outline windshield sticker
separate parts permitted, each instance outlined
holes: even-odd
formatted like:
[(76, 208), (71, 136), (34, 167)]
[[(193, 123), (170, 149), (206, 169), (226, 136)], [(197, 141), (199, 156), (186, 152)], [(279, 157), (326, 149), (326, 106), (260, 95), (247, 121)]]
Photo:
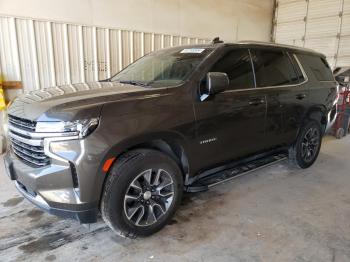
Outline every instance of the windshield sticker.
[(190, 48), (186, 49), (183, 49), (180, 53), (184, 54), (188, 53), (195, 54), (199, 54), (201, 53), (206, 49), (202, 48)]

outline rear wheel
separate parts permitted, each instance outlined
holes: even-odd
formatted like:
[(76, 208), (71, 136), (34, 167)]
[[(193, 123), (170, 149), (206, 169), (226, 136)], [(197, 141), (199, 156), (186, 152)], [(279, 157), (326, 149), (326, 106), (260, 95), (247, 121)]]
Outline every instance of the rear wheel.
[(311, 120), (305, 124), (302, 128), (295, 143), (290, 147), (289, 152), (289, 159), (292, 164), (301, 168), (308, 168), (314, 163), (318, 156), (320, 150), (322, 139), (322, 130), (320, 124), (314, 120)]
[(157, 150), (134, 150), (121, 157), (113, 166), (107, 179), (101, 205), (102, 216), (105, 221), (113, 230), (122, 235), (128, 237), (145, 236), (150, 235), (156, 232), (166, 225), (173, 215), (180, 202), (182, 194), (182, 174), (178, 166), (172, 159), (158, 151)]

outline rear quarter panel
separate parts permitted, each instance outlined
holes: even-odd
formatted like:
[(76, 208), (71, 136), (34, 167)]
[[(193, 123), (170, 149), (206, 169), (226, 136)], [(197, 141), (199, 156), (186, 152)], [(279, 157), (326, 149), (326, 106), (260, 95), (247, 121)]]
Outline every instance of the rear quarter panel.
[(330, 112), (334, 104), (337, 94), (337, 82), (333, 79), (330, 81), (319, 81), (315, 76), (311, 68), (298, 57), (309, 80), (307, 84), (309, 89), (309, 110), (318, 109), (322, 110), (325, 116)]

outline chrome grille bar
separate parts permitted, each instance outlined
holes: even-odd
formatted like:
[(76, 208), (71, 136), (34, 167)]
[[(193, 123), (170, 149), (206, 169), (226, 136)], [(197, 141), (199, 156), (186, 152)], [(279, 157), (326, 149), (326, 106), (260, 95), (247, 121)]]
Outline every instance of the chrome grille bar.
[(10, 140), (13, 144), (17, 144), (16, 145), (32, 151), (39, 153), (44, 153), (44, 150), (41, 149), (41, 147), (33, 146), (31, 146), (27, 144), (20, 142), (12, 138), (10, 138)]
[(32, 146), (36, 146), (40, 147), (43, 146), (43, 141), (41, 140), (36, 140), (32, 139), (24, 138), (12, 132), (9, 132), (10, 137), (16, 140), (21, 142)]
[(27, 130), (34, 131), (35, 131), (35, 129), (36, 123), (32, 121), (28, 120), (24, 120), (16, 117), (10, 116), (9, 117), (9, 123), (13, 125), (13, 126), (17, 126)]
[(10, 130), (18, 134), (20, 134), (26, 137), (28, 137), (36, 139), (40, 139), (50, 137), (73, 136), (77, 134), (74, 132), (55, 133), (55, 132), (50, 133), (32, 132), (21, 129), (11, 125), (10, 123), (9, 127), (9, 131)]
[(13, 151), (18, 158), (26, 163), (35, 167), (42, 167), (50, 164), (50, 158), (45, 154), (44, 145), (44, 138), (47, 133), (36, 133), (35, 130), (36, 126), (36, 122), (16, 117), (9, 115), (9, 135), (12, 148)]
[(37, 159), (42, 160), (46, 159), (47, 157), (43, 154), (34, 153), (29, 150), (24, 149), (21, 147), (17, 145), (14, 144), (12, 145), (15, 150), (16, 151), (21, 152), (23, 154), (28, 156), (29, 157)]
[(42, 167), (47, 165), (51, 162), (49, 160), (45, 161), (39, 161), (33, 160), (33, 158), (28, 157), (20, 152), (14, 151), (14, 152), (18, 157), (26, 162), (30, 162), (29, 163), (38, 167)]

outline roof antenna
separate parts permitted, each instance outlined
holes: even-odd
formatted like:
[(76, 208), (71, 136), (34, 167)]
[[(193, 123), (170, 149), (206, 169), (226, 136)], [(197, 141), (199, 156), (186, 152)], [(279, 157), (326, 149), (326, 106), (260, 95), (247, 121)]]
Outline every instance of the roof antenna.
[(222, 43), (225, 41), (220, 40), (220, 38), (219, 37), (215, 37), (212, 41), (212, 44)]

